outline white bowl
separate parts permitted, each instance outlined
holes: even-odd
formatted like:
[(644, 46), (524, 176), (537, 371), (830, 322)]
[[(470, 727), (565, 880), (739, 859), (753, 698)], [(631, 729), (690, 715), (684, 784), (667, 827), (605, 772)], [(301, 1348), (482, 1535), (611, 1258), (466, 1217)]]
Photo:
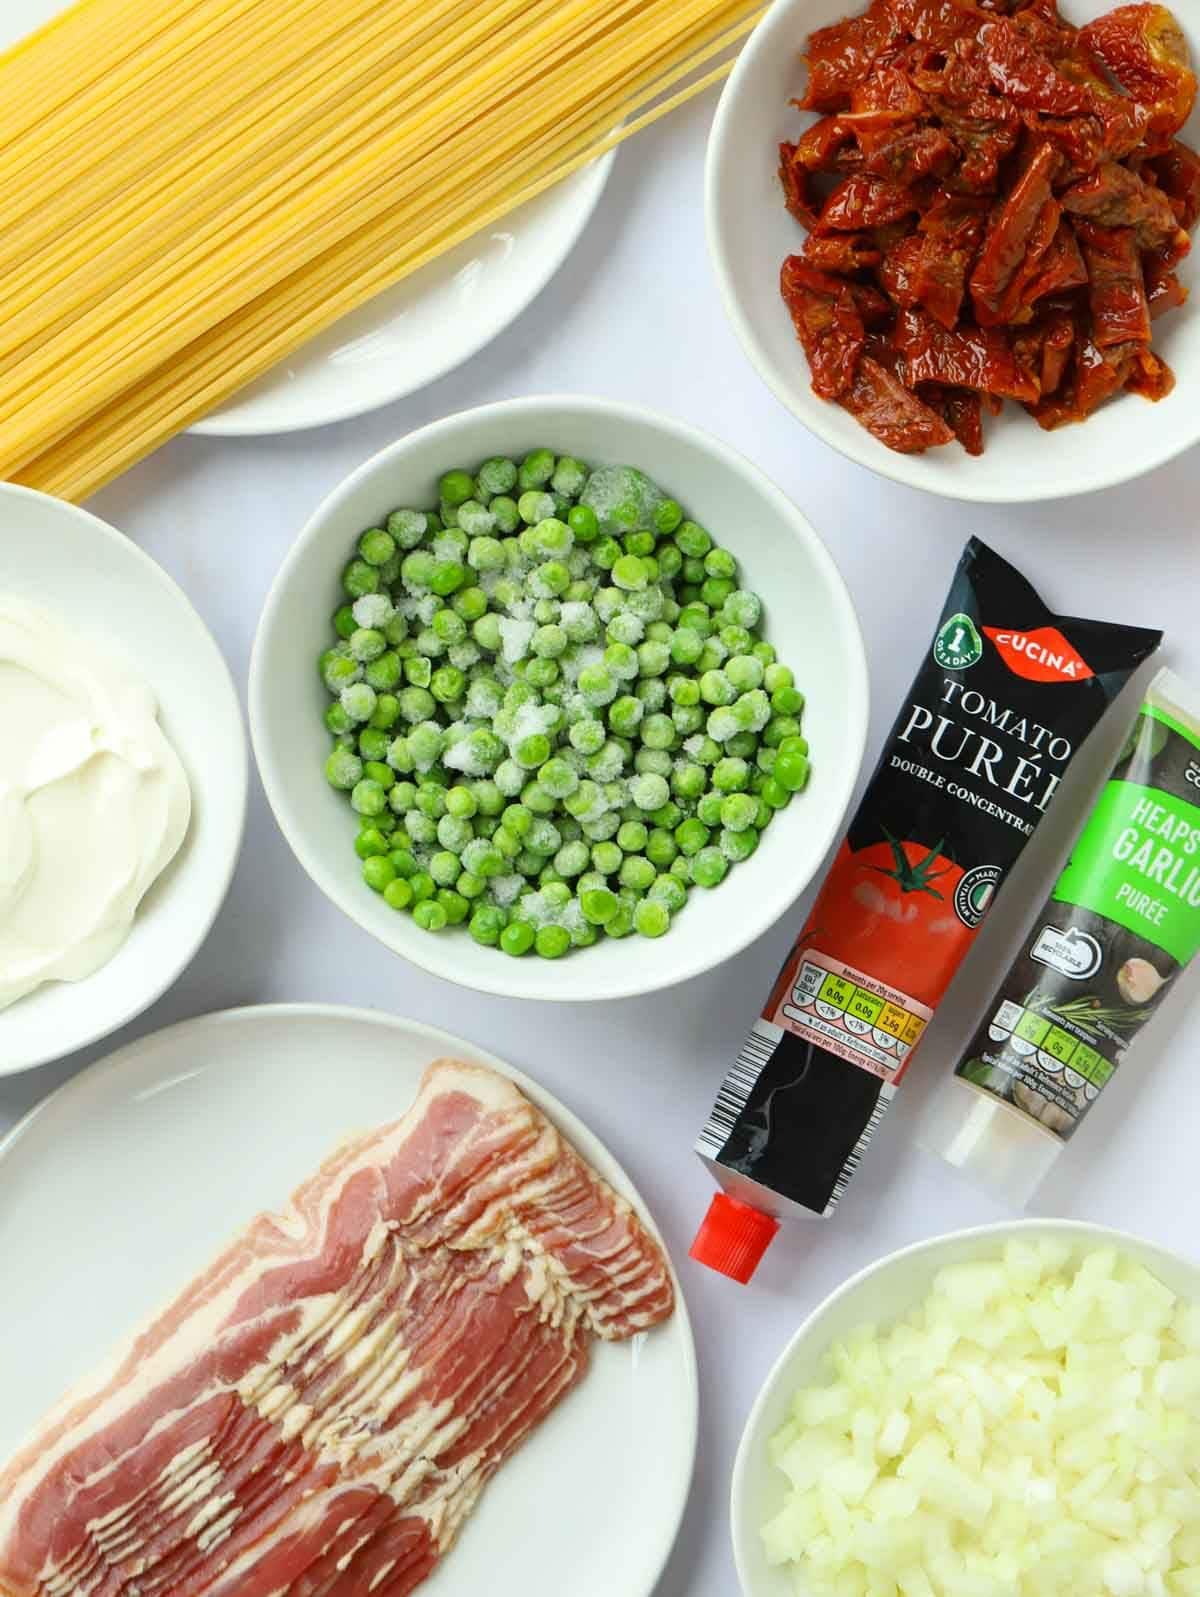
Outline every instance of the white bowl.
[(798, 1388), (826, 1378), (823, 1359), (832, 1344), (863, 1323), (893, 1323), (926, 1296), (936, 1273), (946, 1266), (997, 1256), (1011, 1237), (1057, 1239), (1080, 1251), (1111, 1245), (1142, 1262), (1179, 1295), (1200, 1300), (1200, 1266), (1174, 1253), (1117, 1230), (1086, 1222), (1028, 1219), (962, 1230), (915, 1244), (887, 1256), (850, 1277), (800, 1325), (771, 1370), (747, 1419), (735, 1461), (731, 1491), (731, 1526), (735, 1561), (744, 1597), (805, 1597), (805, 1587), (793, 1577), (792, 1566), (770, 1566), (763, 1552), (760, 1529), (785, 1503), (786, 1479), (769, 1461), (767, 1443), (788, 1417), (791, 1399)]
[(189, 831), (179, 852), (142, 901), (128, 939), (110, 961), (83, 981), (48, 983), (0, 1012), (0, 1076), (56, 1059), (111, 1033), (150, 1005), (184, 970), (205, 938), (226, 895), (241, 844), (247, 797), (247, 757), (244, 729), (232, 679), (216, 643), (182, 591), (153, 560), (126, 537), (85, 510), (22, 487), (0, 483), (0, 592), (25, 598), (66, 619), (111, 652), (126, 657), (159, 698), (159, 722), (182, 760), (193, 796)]
[[(614, 998), (651, 991), (698, 975), (743, 948), (781, 915), (809, 882), (840, 827), (861, 763), (868, 716), (866, 667), (861, 634), (851, 600), (827, 550), (800, 512), (748, 462), (716, 441), (681, 423), (638, 409), (591, 398), (547, 397), (509, 401), (457, 414), (407, 436), (372, 458), (327, 498), (298, 537), (267, 598), (251, 660), (249, 701), (252, 739), (266, 793), (285, 836), (310, 877), (340, 909), (394, 951), (443, 978), (504, 996), (572, 1001)], [(744, 563), (744, 580), (766, 599), (766, 633), (806, 694), (805, 729), (813, 751), (813, 778), (808, 789), (773, 821), (756, 853), (711, 894), (696, 892), (666, 937), (651, 944), (638, 937), (602, 942), (554, 964), (531, 957), (519, 960), (478, 945), (461, 929), (433, 936), (390, 908), (361, 882), (353, 849), (354, 823), (344, 798), (329, 788), (321, 770), (329, 744), (321, 717), (328, 700), (318, 680), (315, 660), (330, 638), (330, 616), (340, 599), (339, 574), (360, 532), (398, 505), (425, 505), (436, 499), (436, 478), (453, 465), (472, 466), (492, 455), (520, 455), (541, 444), (603, 462), (637, 465), (665, 486)]]
[[(779, 270), (785, 257), (800, 250), (806, 233), (785, 210), (777, 174), (779, 141), (794, 138), (816, 118), (789, 105), (802, 92), (807, 70), (799, 56), (809, 32), (864, 9), (859, 0), (776, 0), (743, 50), (724, 89), (709, 138), (706, 180), (707, 229), (710, 252), (728, 316), (750, 360), (779, 400), (811, 431), (848, 457), (887, 478), (949, 497), (982, 502), (1031, 502), (1099, 490), (1123, 482), (1167, 461), (1200, 439), (1200, 409), (1193, 396), (1200, 370), (1200, 308), (1194, 299), (1156, 324), (1154, 346), (1177, 373), (1175, 392), (1155, 405), (1133, 394), (1110, 401), (1085, 423), (1045, 433), (1017, 404), (1006, 404), (1001, 418), (985, 418), (985, 455), (971, 459), (956, 443), (915, 457), (890, 452), (838, 406), (818, 398), (811, 390), (808, 365), (779, 292)], [(1189, 38), (1194, 59), (1200, 54), (1200, 0), (1180, 0), (1172, 8)], [(1110, 0), (1063, 0), (1063, 14), (1079, 24), (1111, 9)], [(1200, 114), (1195, 113), (1180, 136), (1194, 145), (1200, 137)], [(1195, 287), (1195, 267), (1183, 264), (1183, 280)]]

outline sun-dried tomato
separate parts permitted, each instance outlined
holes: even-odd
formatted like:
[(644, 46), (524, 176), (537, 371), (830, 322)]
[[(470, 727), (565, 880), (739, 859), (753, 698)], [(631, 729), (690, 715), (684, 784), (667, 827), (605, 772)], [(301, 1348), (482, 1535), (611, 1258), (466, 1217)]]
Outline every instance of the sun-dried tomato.
[(1021, 286), (1036, 270), (1037, 263), (1050, 247), (1057, 221), (1048, 228), (1051, 185), (1059, 157), (1048, 142), (1035, 146), (1020, 178), (1007, 198), (995, 208), (984, 245), (970, 279), (970, 290), (976, 318), (984, 327), (1008, 322), (1019, 307)]
[(985, 23), (977, 33), (979, 57), (995, 90), (1006, 100), (1021, 109), (1059, 116), (1079, 115), (1091, 110), (1091, 98), (1086, 89), (1062, 74), (1035, 47), (1010, 19), (996, 18)]
[(955, 434), (940, 416), (905, 387), (881, 364), (869, 355), (859, 361), (853, 384), (838, 402), (884, 445), (896, 452), (907, 454), (919, 453), (952, 442)]
[(785, 142), (779, 145), (779, 176), (784, 193), (786, 207), (790, 214), (805, 227), (810, 230), (816, 226), (818, 218), (818, 204), (812, 192), (808, 171), (796, 158), (796, 146)]
[(788, 146), (793, 152), (791, 160), (809, 172), (832, 173), (843, 171), (848, 164), (856, 165), (861, 163), (861, 154), (856, 143), (853, 126), (845, 123), (841, 116), (831, 115), (822, 118), (804, 132), (794, 146)]
[(1152, 322), (1167, 311), (1184, 305), (1188, 297), (1188, 291), (1171, 268), (1160, 256), (1152, 253), (1143, 256), (1143, 275), (1146, 294)]
[(1190, 147), (1173, 140), (1165, 151), (1156, 155), (1147, 163), (1161, 189), (1168, 195), (1181, 227), (1190, 232), (1200, 218), (1200, 158)]
[(882, 253), (873, 246), (869, 237), (863, 234), (846, 234), (826, 235), (810, 234), (803, 247), (804, 258), (820, 269), (837, 274), (851, 274), (879, 265)]
[(898, 306), (904, 308), (913, 307), (921, 303), (916, 292), (916, 278), (926, 243), (920, 235), (912, 234), (899, 240), (889, 249), (885, 251), (878, 272), (879, 279), (888, 297)]
[(837, 111), (849, 108), (852, 88), (869, 77), (877, 57), (901, 36), (884, 0), (873, 0), (869, 9), (860, 16), (847, 18), (811, 33), (804, 53), (809, 71), (806, 95), (799, 103), (804, 110)]
[(1060, 216), (1053, 240), (1038, 264), (1036, 272), (1023, 291), (1023, 303), (1031, 306), (1043, 298), (1084, 286), (1088, 280), (1087, 271), (1073, 228), (1068, 219)]
[(1079, 221), (1077, 231), (1089, 277), (1088, 295), (1092, 318), (1092, 338), (1098, 348), (1107, 349), (1133, 342), (1147, 344), (1151, 341), (1150, 316), (1135, 232), (1130, 228), (1105, 228), (1090, 222)]
[(1006, 333), (1003, 329), (967, 327), (954, 331), (946, 329), (921, 309), (903, 311), (898, 315), (893, 337), (896, 346), (904, 358), (910, 387), (929, 382), (952, 387), (962, 387), (1029, 403), (1037, 399), (1040, 391), (1018, 364)]
[(909, 126), (895, 131), (888, 137), (879, 140), (864, 158), (864, 172), (903, 186), (910, 186), (921, 178), (930, 176), (943, 177), (951, 171), (958, 159), (957, 147), (943, 130), (937, 128)]
[(1013, 351), (1018, 363), (1036, 385), (1043, 396), (1055, 393), (1060, 387), (1067, 370), (1074, 347), (1076, 334), (1076, 320), (1070, 310), (1051, 309), (1017, 332), (1013, 338)]
[(978, 392), (964, 389), (946, 388), (930, 384), (920, 388), (920, 398), (944, 419), (969, 455), (978, 456), (984, 453), (982, 418), (983, 398)]
[(1121, 6), (1086, 25), (1080, 32), (1080, 43), (1132, 98), (1151, 110), (1150, 131), (1165, 134), (1176, 133), (1190, 116), (1198, 84), (1189, 62), (1186, 40), (1174, 15), (1161, 4), (1140, 3)]
[(1134, 355), (1130, 371), (1124, 385), (1126, 389), (1154, 402), (1159, 401), (1171, 392), (1175, 385), (1175, 377), (1170, 367), (1149, 348), (1139, 348)]
[(879, 179), (857, 176), (845, 178), (830, 194), (821, 210), (815, 230), (819, 232), (847, 231), (854, 232), (895, 221), (920, 211), (919, 201), (911, 189)]
[(987, 217), (986, 200), (940, 191), (921, 220), (922, 250), (913, 274), (914, 299), (947, 328), (953, 328), (958, 321), (968, 277), (983, 241)]
[(1107, 399), (1123, 388), (1133, 366), (1133, 357), (1128, 348), (1099, 349), (1090, 338), (1077, 340), (1070, 375), (1059, 393), (1045, 396), (1030, 408), (1039, 425), (1047, 430), (1086, 419)]
[(847, 286), (834, 280), (836, 291), (832, 296), (818, 291), (798, 280), (797, 275), (786, 262), (781, 277), (781, 288), (799, 339), (809, 362), (813, 390), (822, 398), (836, 399), (850, 388), (865, 342), (866, 330)]
[(1191, 247), (1188, 235), (1180, 226), (1169, 198), (1164, 192), (1118, 163), (1108, 162), (1062, 194), (1062, 207), (1069, 213), (1109, 228), (1133, 228), (1140, 251), (1160, 251), (1173, 262), (1181, 259)]
[(968, 0), (888, 0), (889, 7), (899, 30), (924, 43), (943, 49), (961, 37), (973, 35), (981, 23), (987, 19), (987, 14)]

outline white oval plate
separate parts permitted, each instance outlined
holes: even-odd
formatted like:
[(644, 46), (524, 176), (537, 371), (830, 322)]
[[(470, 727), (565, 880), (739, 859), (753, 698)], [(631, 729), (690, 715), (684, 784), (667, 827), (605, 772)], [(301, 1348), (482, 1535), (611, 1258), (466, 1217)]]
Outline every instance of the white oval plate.
[[(348, 419), (409, 395), (435, 381), (479, 351), (525, 310), (563, 264), (597, 206), (616, 154), (614, 150), (343, 319), (190, 430), (215, 437), (286, 433)], [(61, 0), (4, 0), (0, 7), (0, 49), (9, 46), (63, 9)]]
[(126, 658), (156, 693), (160, 723), (184, 764), (193, 799), (188, 833), (179, 852), (142, 901), (128, 939), (109, 962), (81, 982), (51, 982), (0, 1011), (0, 1077), (73, 1052), (125, 1024), (161, 995), (187, 966), (207, 934), (226, 895), (240, 849), (246, 810), (248, 757), (244, 727), (233, 681), (216, 643), (184, 593), (153, 560), (125, 536), (87, 511), (22, 487), (0, 483), (0, 592), (30, 600), (68, 621), (108, 651)]
[[(597, 1138), (545, 1090), (496, 1057), (441, 1031), (380, 1013), (315, 1004), (238, 1009), (186, 1022), (133, 1043), (79, 1076), (26, 1118), (0, 1147), (0, 1281), (19, 1282), (27, 1313), (6, 1316), (0, 1374), (0, 1460), (8, 1455), (64, 1388), (88, 1372), (126, 1331), (182, 1287), (257, 1211), (278, 1205), (348, 1131), (395, 1119), (408, 1107), (426, 1063), (444, 1053), (486, 1065), (510, 1077), (550, 1117), (588, 1162), (651, 1221), (629, 1178)], [(422, 1597), (475, 1592), (511, 1597), (649, 1597), (670, 1551), (688, 1494), (696, 1446), (697, 1388), (694, 1343), (682, 1297), (671, 1321), (626, 1343), (594, 1344), (592, 1368), (579, 1386), (498, 1472), (442, 1565), (421, 1589)]]

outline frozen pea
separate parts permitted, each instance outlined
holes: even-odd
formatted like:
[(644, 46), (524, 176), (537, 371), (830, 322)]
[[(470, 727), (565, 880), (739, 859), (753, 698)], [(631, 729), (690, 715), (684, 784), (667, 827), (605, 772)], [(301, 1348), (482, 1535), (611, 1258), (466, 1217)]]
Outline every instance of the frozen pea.
[[(669, 779), (673, 766), (673, 757), (669, 751), (643, 747), (637, 750), (634, 759), (634, 773), (645, 774), (652, 774)], [(651, 806), (656, 809), (661, 806)]]
[(760, 623), (762, 612), (762, 604), (758, 595), (747, 590), (734, 589), (726, 595), (721, 606), (722, 616), (730, 623), (748, 630), (755, 628)]
[(567, 952), (571, 943), (570, 934), (565, 927), (555, 924), (548, 924), (537, 928), (534, 940), (534, 950), (541, 958), (554, 959), (559, 958)]
[(554, 623), (541, 625), (534, 633), (531, 642), (532, 651), (538, 657), (556, 659), (563, 655), (568, 645), (568, 636), (562, 626)]
[(554, 856), (554, 867), (562, 877), (569, 878), (577, 876), (587, 869), (590, 859), (588, 844), (580, 840), (563, 843)]
[(428, 721), (435, 712), (437, 703), (425, 687), (410, 686), (401, 692), (399, 696), (401, 718), (412, 724)]
[(741, 728), (738, 718), (732, 706), (717, 706), (708, 716), (706, 724), (708, 735), (718, 743), (728, 742)]
[(423, 720), (413, 727), (407, 738), (408, 748), (418, 770), (431, 766), (438, 758), (442, 751), (445, 741), (445, 733), (433, 720)]
[(364, 776), (353, 787), (350, 798), (352, 808), (360, 815), (373, 817), (381, 814), (386, 807), (386, 793), (383, 787), (378, 781)]
[(623, 860), (618, 876), (621, 886), (637, 893), (645, 893), (652, 884), (657, 874), (654, 866), (643, 856), (631, 853)]
[(666, 685), (660, 677), (643, 677), (636, 685), (635, 694), (643, 704), (648, 714), (661, 712), (667, 702)]
[(605, 841), (613, 837), (620, 824), (618, 815), (611, 811), (606, 811), (594, 819), (581, 822), (581, 828), (584, 836), (594, 842)]
[[(452, 851), (456, 855), (460, 854), (473, 837), (473, 830), (470, 820), (447, 812), (437, 821), (437, 838), (443, 849)], [(454, 880), (454, 876), (445, 879), (443, 886)], [(457, 875), (457, 861), (454, 875)]]
[[(672, 915), (677, 913), (686, 905), (688, 893), (686, 884), (680, 876), (670, 873), (663, 873), (658, 876), (650, 888), (647, 896), (650, 901), (661, 901)], [(682, 865), (687, 866), (686, 859)]]
[(694, 664), (703, 652), (704, 639), (697, 628), (680, 625), (673, 633), (670, 645), (671, 660), (676, 664), (683, 666)]
[(670, 799), (670, 786), (664, 775), (651, 772), (636, 775), (629, 781), (629, 791), (632, 802), (642, 811), (655, 812)]
[(698, 819), (690, 818), (681, 821), (674, 834), (674, 839), (682, 855), (689, 858), (693, 856), (709, 843), (710, 832)]
[(555, 517), (556, 504), (552, 495), (534, 488), (529, 488), (521, 493), (517, 503), (518, 512), (521, 520), (531, 527), (541, 522)]
[(462, 851), (461, 857), (463, 869), (472, 875), (484, 880), (503, 871), (505, 863), (499, 852), (492, 847), (490, 841), (482, 838), (474, 838), (468, 842)]
[(598, 662), (584, 667), (580, 672), (577, 681), (578, 690), (586, 705), (591, 708), (598, 708), (608, 704), (618, 695), (618, 681), (605, 663)]
[(718, 847), (725, 858), (732, 864), (738, 863), (750, 857), (758, 846), (759, 832), (756, 825), (738, 830), (723, 829), (718, 836)]
[(362, 778), (363, 762), (355, 753), (344, 749), (335, 749), (329, 756), (325, 765), (325, 776), (330, 785), (340, 790), (347, 791), (353, 790)]
[(472, 498), (458, 507), (458, 527), (467, 537), (472, 538), (491, 535), (495, 527), (495, 517), (486, 507)]
[(649, 831), (642, 822), (630, 820), (623, 823), (616, 834), (617, 846), (626, 854), (640, 853), (645, 847)]
[(574, 769), (562, 757), (551, 757), (538, 769), (537, 782), (552, 796), (557, 799), (564, 799), (576, 790), (580, 784), (580, 778)]
[(596, 782), (605, 783), (611, 781), (620, 776), (624, 768), (625, 760), (624, 752), (616, 742), (610, 739), (593, 755), (588, 757), (587, 768), (589, 774)]
[(604, 650), (604, 663), (612, 675), (620, 681), (628, 681), (636, 679), (638, 672), (638, 660), (636, 652), (631, 646), (618, 642), (610, 642)]
[(703, 558), (712, 547), (712, 539), (705, 529), (690, 519), (682, 522), (675, 534), (675, 541), (681, 552), (685, 557)]
[(640, 900), (633, 911), (633, 920), (634, 928), (639, 935), (655, 939), (665, 934), (670, 928), (670, 912), (665, 902), (660, 898), (647, 897)]
[(641, 740), (646, 747), (654, 749), (671, 749), (676, 741), (676, 728), (670, 717), (659, 712), (645, 717), (640, 730)]
[(671, 780), (671, 789), (678, 798), (694, 801), (700, 797), (707, 785), (707, 778), (704, 768), (695, 762), (683, 760), (675, 765)]
[(742, 792), (730, 793), (722, 802), (720, 812), (720, 821), (722, 826), (729, 831), (741, 831), (753, 826), (757, 813), (757, 801), (752, 795)]
[(645, 624), (641, 619), (628, 610), (622, 610), (614, 614), (606, 629), (608, 641), (629, 646), (637, 645), (644, 636)]
[(571, 747), (584, 755), (595, 754), (603, 745), (607, 735), (603, 721), (590, 717), (585, 717), (575, 722), (569, 729), (568, 738)]
[(732, 705), (737, 698), (737, 691), (723, 671), (715, 669), (709, 669), (704, 672), (699, 681), (700, 696), (704, 703), (714, 706)]
[(618, 844), (609, 840), (593, 843), (591, 850), (591, 860), (595, 870), (607, 876), (615, 873), (620, 869), (624, 856)]
[(627, 737), (636, 731), (644, 716), (644, 704), (635, 695), (622, 695), (612, 702), (608, 711), (608, 726), (615, 732)]
[(399, 549), (409, 550), (417, 546), (425, 535), (428, 528), (428, 519), (424, 512), (412, 509), (400, 509), (391, 513), (387, 519), (387, 529)]
[(447, 887), (452, 885), (461, 873), (461, 866), (457, 852), (444, 849), (433, 854), (428, 863), (428, 872), (438, 886)]
[(745, 759), (726, 756), (719, 759), (713, 767), (712, 780), (714, 786), (723, 793), (742, 792), (749, 786), (750, 768)]
[(763, 683), (764, 667), (753, 655), (737, 654), (727, 660), (724, 667), (726, 677), (739, 694), (758, 687)]
[(368, 722), (376, 706), (377, 698), (375, 690), (364, 682), (357, 682), (345, 687), (340, 694), (340, 702), (343, 709), (353, 722), (362, 724)]

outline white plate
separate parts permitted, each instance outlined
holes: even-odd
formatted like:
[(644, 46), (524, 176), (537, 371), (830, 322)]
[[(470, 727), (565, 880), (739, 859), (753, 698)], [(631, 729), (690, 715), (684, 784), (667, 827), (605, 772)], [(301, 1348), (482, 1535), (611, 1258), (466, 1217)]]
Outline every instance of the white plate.
[[(474, 355), (525, 310), (563, 264), (597, 206), (616, 155), (614, 150), (348, 316), (191, 429), (200, 435), (235, 436), (282, 433), (320, 426), (352, 417), (419, 391)], [(0, 49), (16, 41), (63, 9), (60, 0), (0, 0)]]
[(143, 899), (128, 939), (110, 961), (83, 981), (49, 983), (0, 1012), (0, 1077), (55, 1059), (110, 1033), (146, 1008), (175, 980), (196, 953), (224, 900), (239, 852), (245, 819), (248, 762), (244, 729), (233, 681), (215, 641), (182, 591), (152, 559), (118, 531), (86, 511), (25, 488), (0, 483), (0, 592), (28, 599), (64, 618), (113, 653), (125, 656), (157, 694), (160, 723), (184, 764), (192, 795), (192, 816), (182, 849)]
[[(138, 1041), (82, 1074), (27, 1117), (0, 1148), (0, 1281), (19, 1284), (27, 1312), (6, 1315), (0, 1374), (0, 1459), (7, 1456), (50, 1404), (136, 1322), (180, 1289), (256, 1211), (278, 1205), (348, 1131), (395, 1119), (408, 1107), (425, 1064), (444, 1053), (487, 1065), (514, 1079), (599, 1173), (649, 1217), (626, 1174), (602, 1144), (552, 1096), (499, 1059), (438, 1030), (382, 1014), (315, 1004), (239, 1009), (190, 1021)], [(671, 1549), (687, 1497), (696, 1447), (697, 1391), (694, 1344), (682, 1298), (671, 1321), (626, 1343), (595, 1344), (593, 1366), (582, 1383), (498, 1472), (439, 1571), (421, 1588), (421, 1597), (476, 1592), (513, 1597), (648, 1597)]]

